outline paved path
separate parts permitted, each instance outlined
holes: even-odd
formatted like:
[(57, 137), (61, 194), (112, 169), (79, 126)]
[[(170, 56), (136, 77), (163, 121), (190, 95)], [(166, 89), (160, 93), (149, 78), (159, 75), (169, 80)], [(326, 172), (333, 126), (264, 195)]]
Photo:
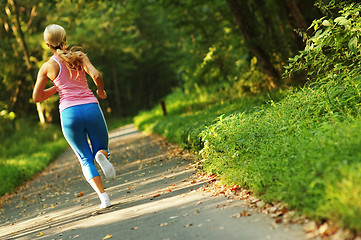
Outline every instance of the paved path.
[[(192, 157), (171, 145), (159, 137), (145, 135), (135, 129), (132, 124), (113, 131), (110, 135), (111, 159), (117, 171), (117, 179), (103, 182), (114, 205), (110, 208), (99, 211), (98, 207), (100, 203), (96, 195), (82, 176), (79, 164), (71, 150), (66, 151), (41, 174), (16, 193), (3, 207), (0, 213), (0, 239), (75, 239), (98, 240), (107, 239), (166, 240), (205, 239), (209, 240), (242, 239), (250, 240), (265, 239), (289, 240), (305, 239), (305, 234), (301, 225), (287, 225), (279, 224), (275, 227), (274, 221), (271, 217), (259, 213), (253, 209), (247, 207), (243, 201), (238, 199), (228, 199), (223, 196), (212, 196), (209, 192), (197, 190), (206, 183), (198, 180), (195, 176), (195, 168)], [(234, 216), (245, 211), (251, 216), (234, 218)]]

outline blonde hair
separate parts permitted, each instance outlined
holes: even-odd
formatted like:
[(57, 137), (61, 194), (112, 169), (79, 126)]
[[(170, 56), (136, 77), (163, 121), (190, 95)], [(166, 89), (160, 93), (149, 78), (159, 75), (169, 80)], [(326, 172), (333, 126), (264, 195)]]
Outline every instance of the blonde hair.
[(59, 25), (55, 24), (51, 24), (46, 27), (44, 31), (44, 41), (49, 45), (51, 49), (55, 51), (58, 56), (65, 62), (70, 72), (70, 69), (83, 70), (83, 62), (82, 60), (84, 55), (85, 55), (80, 47), (73, 47), (68, 50), (68, 45), (66, 42), (66, 32), (64, 28)]

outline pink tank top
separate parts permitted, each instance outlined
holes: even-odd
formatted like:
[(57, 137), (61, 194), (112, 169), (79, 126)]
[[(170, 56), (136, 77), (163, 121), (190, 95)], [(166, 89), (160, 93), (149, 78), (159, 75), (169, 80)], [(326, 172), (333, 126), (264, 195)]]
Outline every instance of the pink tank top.
[(84, 71), (77, 71), (72, 69), (71, 74), (64, 62), (60, 59), (58, 55), (54, 55), (50, 58), (54, 60), (59, 64), (60, 70), (58, 75), (53, 81), (53, 83), (56, 87), (60, 98), (59, 103), (59, 108), (60, 112), (69, 107), (90, 103), (99, 103), (97, 99), (89, 88), (86, 77)]

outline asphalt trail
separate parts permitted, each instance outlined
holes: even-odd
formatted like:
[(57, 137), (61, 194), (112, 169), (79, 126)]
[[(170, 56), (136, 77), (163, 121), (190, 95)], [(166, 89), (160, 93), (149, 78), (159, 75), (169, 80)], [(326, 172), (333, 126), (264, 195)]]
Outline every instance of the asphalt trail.
[[(98, 207), (100, 203), (97, 196), (83, 178), (80, 167), (73, 152), (69, 149), (55, 160), (44, 172), (25, 185), (5, 203), (0, 211), (0, 239), (71, 239), (100, 240), (104, 239), (141, 240), (180, 240), (189, 239), (226, 240), (236, 239), (255, 240), (262, 239), (292, 240), (305, 239), (306, 235), (301, 225), (294, 224), (290, 225), (276, 224), (270, 216), (259, 213), (256, 209), (249, 208), (244, 201), (237, 199), (230, 199), (223, 196), (214, 196), (209, 192), (199, 190), (208, 182), (199, 180), (195, 175), (196, 169), (192, 156), (170, 144), (160, 137), (146, 135), (136, 130), (132, 124), (110, 132), (110, 141), (111, 159), (117, 172), (117, 180), (103, 181), (113, 205), (111, 208), (99, 211)], [(234, 217), (246, 211), (249, 216)]]

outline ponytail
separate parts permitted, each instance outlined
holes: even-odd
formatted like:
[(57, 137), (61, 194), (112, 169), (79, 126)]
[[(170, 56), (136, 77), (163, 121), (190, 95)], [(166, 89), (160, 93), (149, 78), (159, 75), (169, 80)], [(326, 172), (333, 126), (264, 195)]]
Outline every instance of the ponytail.
[(68, 50), (67, 47), (66, 43), (64, 47), (60, 46), (60, 48), (56, 49), (56, 53), (66, 64), (68, 68), (77, 70), (78, 71), (84, 70), (83, 69), (83, 58), (85, 54), (86, 53), (83, 53), (81, 48), (79, 47), (73, 47)]
[(84, 69), (83, 64), (83, 58), (85, 55), (80, 47), (73, 47), (68, 50), (68, 46), (66, 42), (66, 33), (63, 27), (55, 24), (51, 24), (46, 27), (44, 33), (44, 40), (51, 48), (65, 63), (71, 74), (71, 69), (74, 69), (78, 71), (78, 73)]

